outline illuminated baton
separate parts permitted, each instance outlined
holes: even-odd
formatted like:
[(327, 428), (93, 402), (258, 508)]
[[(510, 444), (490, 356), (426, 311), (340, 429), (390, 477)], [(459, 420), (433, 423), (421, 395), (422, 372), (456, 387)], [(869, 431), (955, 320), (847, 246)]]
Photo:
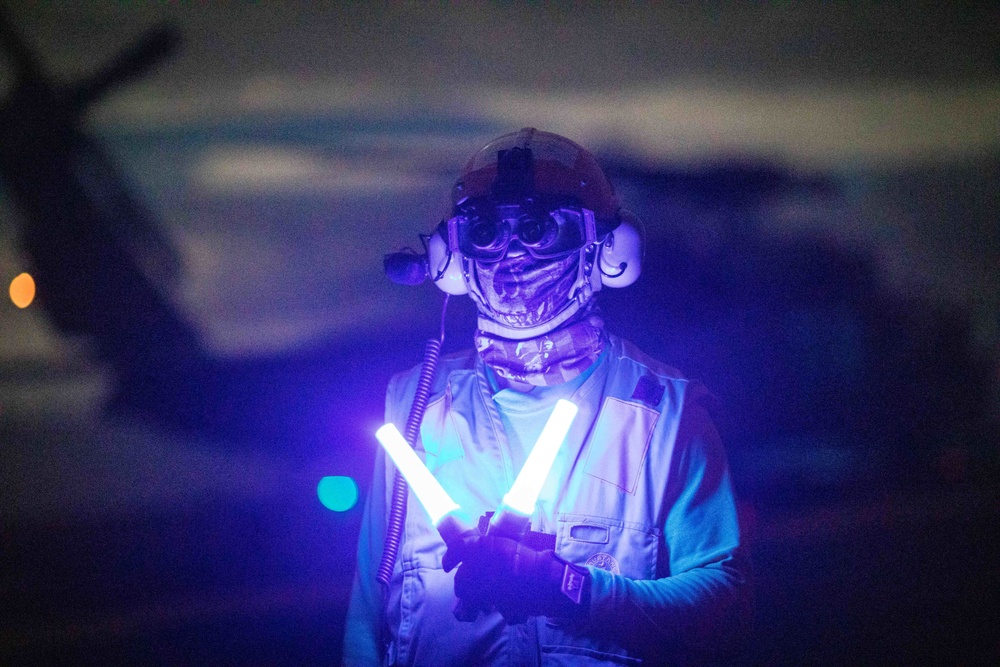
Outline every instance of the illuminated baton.
[(408, 483), (446, 543), (450, 543), (466, 530), (454, 514), (460, 507), (451, 497), (416, 454), (396, 427), (390, 423), (382, 426), (376, 432), (376, 437)]
[(504, 496), (500, 507), (491, 519), (488, 532), (519, 539), (527, 529), (539, 495), (553, 465), (558, 452), (578, 411), (578, 407), (568, 400), (560, 399), (556, 403), (552, 412), (522, 468), (509, 491)]

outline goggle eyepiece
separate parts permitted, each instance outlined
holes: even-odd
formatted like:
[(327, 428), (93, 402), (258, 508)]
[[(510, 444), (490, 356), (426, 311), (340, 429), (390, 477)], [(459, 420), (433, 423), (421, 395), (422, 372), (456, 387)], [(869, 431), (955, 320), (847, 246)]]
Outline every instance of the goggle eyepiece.
[(456, 214), (447, 221), (449, 245), (452, 252), (458, 251), (470, 259), (482, 262), (497, 262), (505, 257), (512, 240), (516, 239), (535, 259), (559, 259), (596, 241), (596, 231), (593, 212), (568, 202), (556, 203), (546, 206), (533, 201), (515, 205), (494, 205), (488, 202), (467, 202), (456, 208)]

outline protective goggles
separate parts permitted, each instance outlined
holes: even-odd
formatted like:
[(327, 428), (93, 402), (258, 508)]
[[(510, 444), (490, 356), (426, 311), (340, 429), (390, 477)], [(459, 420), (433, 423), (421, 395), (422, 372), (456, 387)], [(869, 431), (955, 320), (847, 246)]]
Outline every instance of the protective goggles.
[(570, 205), (545, 206), (530, 202), (514, 205), (468, 204), (457, 208), (456, 215), (447, 221), (449, 250), (460, 252), (469, 259), (487, 263), (499, 261), (505, 257), (511, 241), (515, 239), (536, 259), (555, 259), (563, 257), (596, 241), (596, 226), (593, 211)]

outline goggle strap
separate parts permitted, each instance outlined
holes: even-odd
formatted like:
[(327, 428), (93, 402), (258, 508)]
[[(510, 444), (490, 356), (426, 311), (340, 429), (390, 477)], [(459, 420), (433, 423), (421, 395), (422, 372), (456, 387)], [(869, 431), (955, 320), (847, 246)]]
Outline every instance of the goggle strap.
[(583, 212), (586, 241), (585, 247), (593, 244), (596, 240), (596, 228), (595, 215), (593, 211), (583, 207), (581, 210)]
[(447, 221), (448, 237), (448, 244), (450, 251), (454, 253), (460, 250), (458, 234), (458, 226), (456, 217), (452, 217)]

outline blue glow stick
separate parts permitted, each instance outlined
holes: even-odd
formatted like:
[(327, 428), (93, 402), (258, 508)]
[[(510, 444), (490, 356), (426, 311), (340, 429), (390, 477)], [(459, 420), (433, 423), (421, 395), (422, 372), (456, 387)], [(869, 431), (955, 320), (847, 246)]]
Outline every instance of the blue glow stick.
[(463, 530), (460, 523), (453, 515), (460, 507), (451, 497), (416, 454), (396, 427), (390, 423), (379, 428), (375, 434), (380, 443), (399, 470), (439, 531), (447, 543)]
[(504, 496), (501, 506), (491, 520), (491, 528), (498, 530), (502, 533), (517, 537), (526, 530), (531, 515), (534, 511), (542, 488), (550, 472), (560, 448), (578, 411), (578, 406), (567, 400), (561, 399), (556, 402), (553, 410), (522, 468), (509, 491)]

